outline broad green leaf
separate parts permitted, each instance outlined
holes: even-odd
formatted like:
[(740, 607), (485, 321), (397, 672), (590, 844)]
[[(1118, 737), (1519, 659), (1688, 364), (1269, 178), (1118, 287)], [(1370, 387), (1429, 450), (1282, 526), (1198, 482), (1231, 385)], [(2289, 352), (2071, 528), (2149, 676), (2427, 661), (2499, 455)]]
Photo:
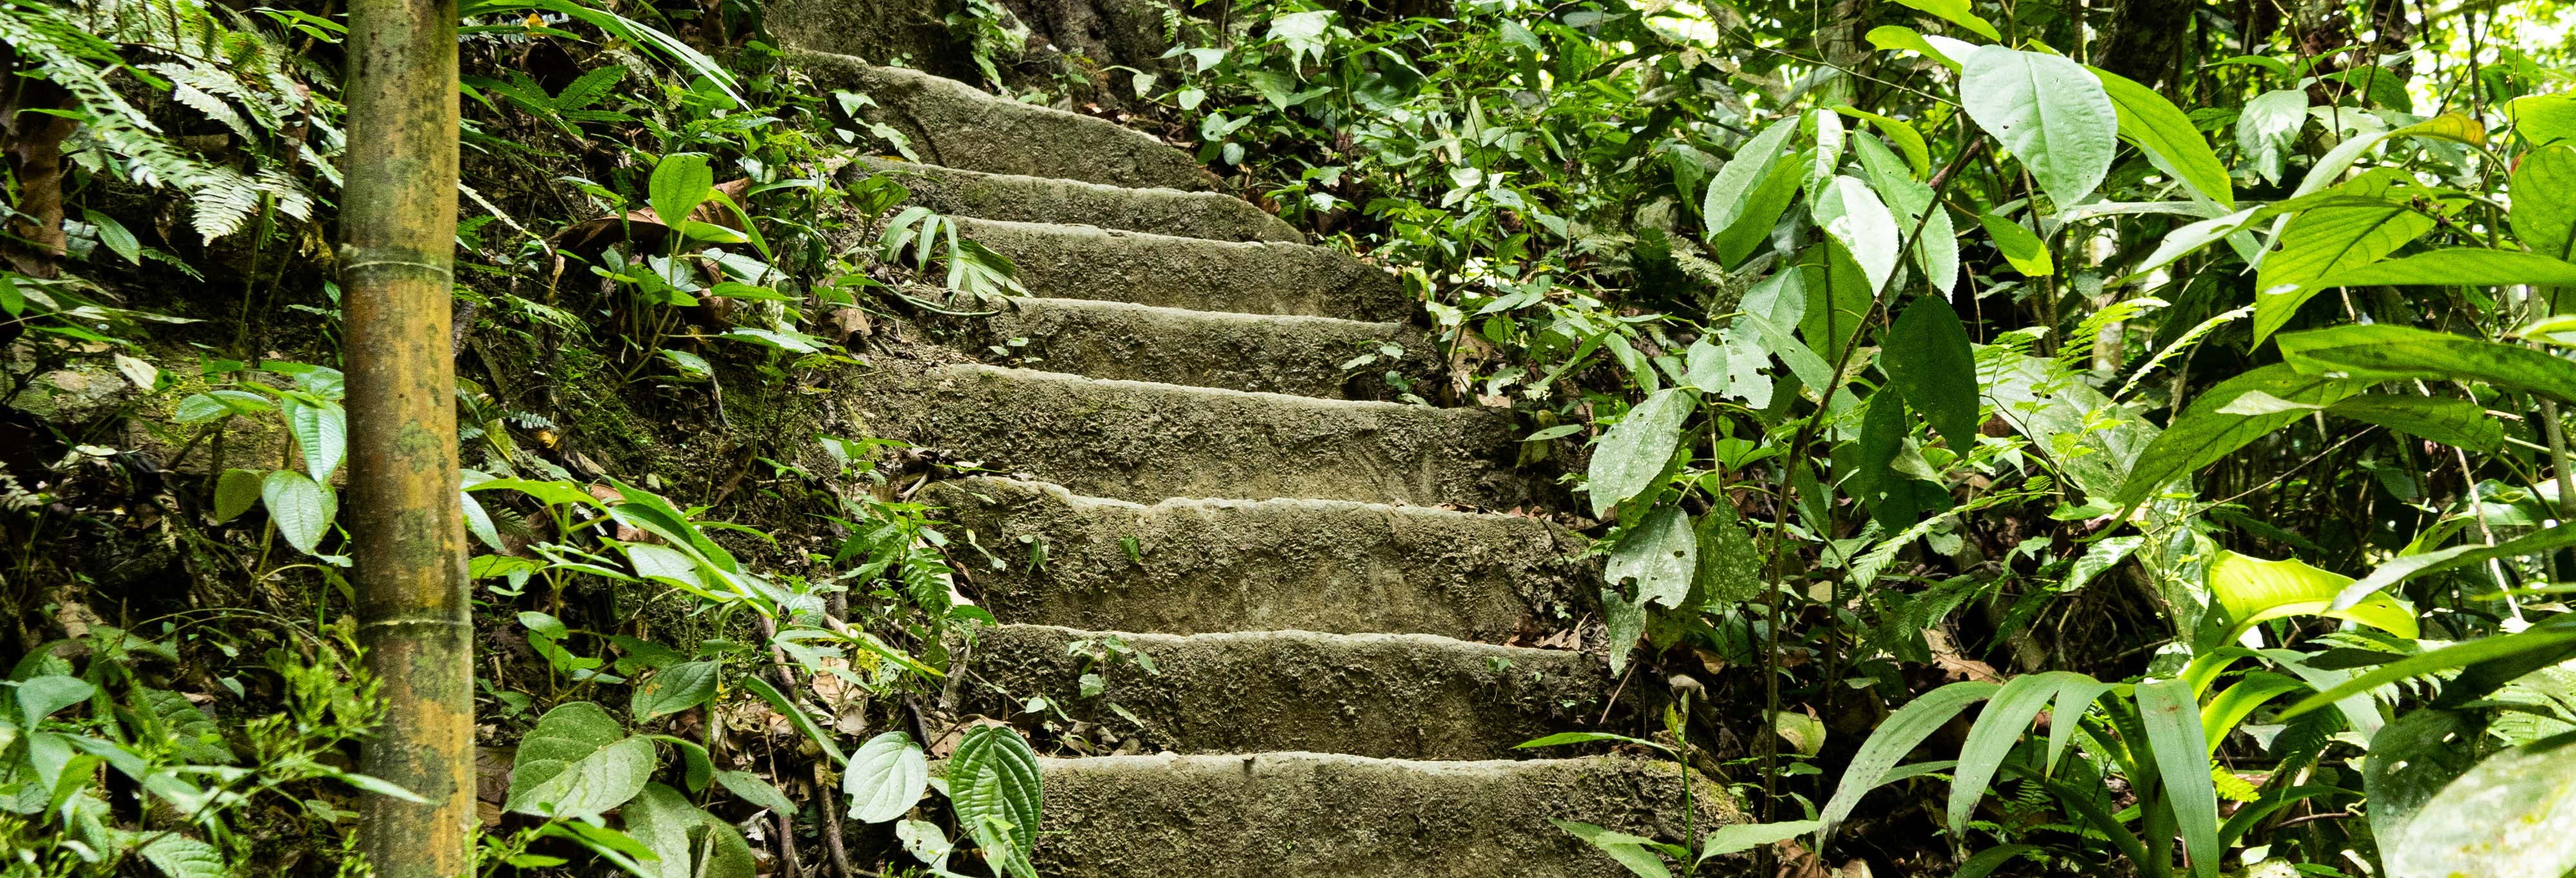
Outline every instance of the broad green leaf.
[(675, 153), (661, 157), (650, 177), (648, 185), (648, 203), (655, 215), (664, 225), (674, 229), (683, 228), (690, 213), (714, 195), (714, 179), (708, 155), (696, 153)]
[(2513, 232), (2533, 252), (2562, 261), (2576, 256), (2576, 146), (2561, 144), (2524, 154), (2511, 179), (2512, 202), (2509, 217)]
[(1866, 39), (1874, 46), (1883, 51), (1906, 50), (1914, 51), (1955, 71), (1961, 68), (1960, 63), (1929, 42), (1920, 32), (1908, 27), (1890, 25), (1877, 27), (1868, 32)]
[[(2048, 708), (2064, 688), (2108, 687), (2081, 673), (2059, 671), (2018, 676), (2005, 683), (1984, 707), (1961, 748), (1948, 800), (1947, 817), (1951, 833), (1962, 833), (1989, 784), (2016, 743), (2041, 710)], [(2059, 713), (2051, 725), (2073, 726), (2078, 714)]]
[(633, 689), (630, 708), (638, 723), (644, 722), (704, 704), (714, 696), (722, 663), (715, 661), (702, 661), (672, 665), (659, 670)]
[(2263, 560), (2220, 549), (2209, 565), (2206, 580), (2211, 594), (2225, 608), (2233, 625), (2226, 638), (2230, 643), (2262, 621), (2297, 615), (2322, 615), (2372, 627), (2412, 639), (2420, 634), (2413, 612), (2382, 594), (2345, 609), (2331, 609), (2334, 600), (2353, 580), (2294, 559)]
[(213, 520), (216, 524), (228, 521), (244, 513), (260, 501), (263, 487), (261, 474), (255, 471), (228, 467), (219, 477), (214, 494)]
[(1969, 0), (1895, 0), (1900, 4), (1932, 15), (1960, 26), (1987, 39), (2000, 41), (2002, 37), (1993, 25), (1974, 14)]
[(173, 832), (162, 832), (141, 847), (138, 852), (143, 859), (168, 878), (228, 878), (231, 872), (220, 850), (202, 841)]
[(2449, 878), (2468, 875), (2483, 878), (2556, 878), (2576, 869), (2576, 747), (2562, 741), (2512, 748), (2489, 757), (2442, 789), (2395, 835), (2396, 843), (2382, 847), (2384, 860), (2392, 878)]
[(1760, 594), (1765, 581), (1761, 575), (1762, 553), (1732, 508), (1726, 504), (1714, 504), (1708, 513), (1700, 517), (1696, 530), (1699, 566), (1694, 578), (1694, 587), (1703, 605), (1720, 606), (1752, 600)]
[(1704, 837), (1697, 860), (1703, 863), (1710, 858), (1772, 845), (1814, 831), (1817, 827), (1816, 821), (1803, 820), (1766, 823), (1745, 823), (1723, 826)]
[(261, 484), (261, 497), (281, 535), (295, 548), (307, 554), (317, 554), (318, 543), (326, 533), (335, 515), (335, 503), (331, 492), (303, 473), (279, 469), (268, 474)]
[(44, 719), (61, 710), (89, 699), (97, 691), (93, 685), (76, 677), (60, 674), (48, 674), (31, 678), (16, 684), (15, 699), (18, 706), (18, 725), (32, 730)]
[(854, 751), (844, 776), (843, 789), (850, 797), (849, 818), (868, 823), (881, 823), (901, 817), (919, 801), (928, 785), (928, 763), (923, 751), (903, 732), (886, 732), (872, 738)]
[(1796, 162), (1775, 161), (1754, 190), (1735, 219), (1723, 227), (1712, 225), (1711, 244), (1722, 262), (1731, 267), (1737, 266), (1768, 241), (1771, 233), (1789, 207), (1795, 200), (1804, 176)]
[(1757, 188), (1770, 176), (1790, 137), (1797, 130), (1797, 118), (1793, 116), (1776, 121), (1742, 145), (1714, 176), (1705, 195), (1702, 212), (1705, 227), (1713, 232), (1726, 230), (1739, 219), (1746, 216), (1745, 208)]
[(1818, 199), (1814, 211), (1815, 221), (1850, 253), (1863, 272), (1873, 293), (1883, 291), (1898, 262), (1901, 234), (1888, 207), (1865, 182), (1849, 176), (1834, 176)]
[(2140, 453), (2112, 500), (2123, 506), (2134, 506), (2165, 486), (2308, 414), (2304, 410), (2248, 415), (2223, 412), (2248, 394), (2261, 393), (2268, 397), (2311, 406), (2328, 406), (2358, 391), (2361, 382), (2301, 374), (2287, 364), (2274, 364), (2250, 370), (2203, 393)]
[(2205, 746), (2213, 756), (2216, 750), (2244, 719), (2261, 706), (2282, 695), (2301, 690), (2310, 689), (2309, 685), (2295, 678), (2270, 672), (2254, 672), (2246, 675), (2214, 697), (2201, 713)]
[(347, 436), (345, 411), (337, 405), (309, 405), (289, 398), (282, 403), (283, 414), (296, 439), (309, 476), (317, 482), (327, 483), (345, 457)]
[(1907, 403), (1925, 416), (1953, 452), (1963, 456), (1973, 452), (1981, 421), (1979, 392), (1974, 354), (1966, 330), (1950, 304), (1939, 296), (1920, 296), (1900, 314), (1890, 331), (1880, 365)]
[(194, 394), (181, 400), (174, 409), (173, 420), (182, 424), (193, 424), (237, 414), (253, 414), (272, 410), (275, 406), (266, 396), (246, 391), (223, 389)]
[(1655, 392), (1605, 432), (1593, 453), (1587, 469), (1587, 489), (1595, 516), (1605, 516), (1613, 507), (1651, 488), (1668, 466), (1679, 444), (1681, 427), (1697, 405), (1695, 395), (1679, 389), (1667, 389)]
[(2364, 394), (2343, 400), (2327, 408), (2328, 413), (2374, 424), (2426, 439), (2470, 450), (2494, 453), (2501, 452), (2505, 440), (2501, 423), (2481, 406), (2465, 399), (2391, 394)]
[(725, 770), (712, 772), (712, 779), (739, 798), (753, 805), (784, 815), (794, 815), (799, 809), (795, 803), (773, 785), (756, 775), (742, 771)]
[(1864, 134), (1856, 139), (1856, 152), (1869, 176), (1870, 183), (1888, 206), (1900, 232), (1911, 239), (1910, 251), (1927, 281), (1945, 296), (1953, 294), (1959, 272), (1956, 234), (1947, 209), (1938, 206), (1933, 188), (1913, 178), (1903, 162), (1877, 138)]
[(1819, 109), (1808, 112), (1815, 146), (1804, 156), (1808, 165), (1805, 175), (1805, 185), (1811, 206), (1829, 194), (1830, 184), (1842, 163), (1842, 154), (1847, 141), (1846, 131), (1840, 115), (1830, 110)]
[(2280, 336), (2278, 342), (2287, 364), (2306, 375), (2336, 374), (2365, 382), (2417, 380), (2438, 381), (2482, 381), (2501, 387), (2538, 393), (2565, 402), (2576, 402), (2576, 363), (2538, 350), (2465, 336), (2385, 324), (2341, 326)]
[[(1809, 349), (1828, 362), (1844, 359), (1846, 348), (1856, 340), (1878, 300), (1864, 270), (1839, 241), (1830, 239), (1803, 251), (1798, 260), (1808, 301), (1798, 328)], [(1832, 379), (1829, 366), (1817, 370), (1818, 375), (1809, 381), (1815, 385)]]
[(470, 492), (459, 490), (460, 511), (469, 532), (495, 553), (504, 552), (506, 548), (493, 521), (481, 504)]
[(2477, 248), (2454, 248), (2424, 253), (2343, 270), (2313, 281), (2318, 287), (2384, 285), (2452, 285), (2497, 286), (2523, 284), (2538, 286), (2576, 286), (2576, 264), (2535, 253)]
[(1602, 588), (1599, 593), (1608, 644), (1610, 670), (1614, 676), (1623, 673), (1633, 648), (1644, 631), (1645, 613), (1642, 601), (1632, 600), (1615, 588)]
[(620, 812), (626, 833), (647, 847), (655, 858), (639, 864), (662, 878), (754, 878), (759, 863), (746, 842), (730, 824), (694, 806), (679, 791), (659, 783), (647, 784)]
[(1986, 878), (1996, 870), (2014, 859), (2043, 850), (2037, 846), (2022, 844), (2007, 844), (1981, 850), (1961, 862), (1959, 867), (1950, 878)]
[(1037, 878), (1032, 859), (1040, 827), (1042, 783), (1034, 752), (1014, 728), (998, 725), (983, 725), (969, 731), (949, 761), (949, 793), (959, 821), (967, 826), (990, 860), (1019, 878)]
[(2481, 724), (2461, 712), (2427, 708), (2408, 710), (2368, 739), (2368, 756), (2362, 763), (2362, 778), (2373, 830), (2392, 840), (2401, 837), (2414, 818), (2444, 787), (2476, 765), (2476, 750), (2469, 745), (2480, 733)]
[(2194, 874), (2200, 878), (2215, 878), (2221, 869), (2218, 804), (2201, 719), (2191, 682), (2179, 679), (2168, 679), (2139, 684), (2135, 691), (2140, 720), (2158, 768), (2167, 806), (2173, 811)]
[(1931, 174), (1928, 148), (1921, 134), (1909, 123), (1879, 114), (1862, 110), (1846, 105), (1837, 105), (1834, 110), (1866, 121), (1901, 152), (1916, 176)]
[(2433, 229), (2437, 221), (2412, 207), (2405, 196), (2413, 187), (2392, 187), (2392, 177), (2374, 172), (2337, 189), (2348, 197), (2335, 199), (2297, 214), (2283, 230), (2278, 251), (2264, 257), (2258, 273), (2254, 336), (2257, 344), (2293, 318), (2298, 308), (2322, 289), (2314, 280), (2377, 261)]
[(596, 703), (570, 702), (548, 711), (521, 741), (513, 763), (505, 809), (538, 816), (595, 816), (627, 802), (643, 789), (656, 763), (656, 752), (649, 738), (625, 736), (623, 727)]
[(2490, 560), (2515, 558), (2557, 551), (2576, 545), (2576, 523), (2565, 523), (2496, 545), (2467, 544), (2420, 554), (2400, 556), (2382, 564), (2370, 574), (2348, 586), (2335, 600), (2335, 608), (2348, 607), (2375, 593), (2418, 575), (2485, 563)]
[(527, 495), (548, 506), (584, 506), (603, 508), (601, 502), (578, 485), (565, 481), (539, 481), (511, 478), (501, 478), (476, 483), (465, 488), (469, 493), (505, 489), (514, 490)]
[(1989, 214), (1979, 216), (1980, 223), (2013, 270), (2029, 277), (2054, 275), (2053, 259), (2040, 238), (2017, 221)]
[(1819, 813), (1817, 837), (1820, 844), (1831, 836), (1833, 830), (1858, 804), (1863, 795), (1881, 784), (1883, 778), (1902, 758), (1968, 706), (1991, 697), (2002, 687), (1991, 682), (1965, 681), (1943, 686), (1919, 697), (1889, 715), (1855, 753), (1831, 799)]
[(668, 735), (652, 735), (652, 739), (660, 743), (671, 745), (681, 756), (684, 782), (692, 793), (704, 791), (715, 772), (712, 759), (704, 746), (700, 743)]
[(1683, 605), (1698, 563), (1696, 543), (1688, 515), (1677, 507), (1665, 506), (1648, 514), (1633, 526), (1610, 553), (1603, 574), (1612, 586), (1634, 579), (1639, 602), (1677, 608)]
[(2100, 81), (2116, 110), (2120, 135), (2140, 147), (2151, 163), (2199, 195), (2231, 210), (2235, 207), (2231, 182), (2226, 168), (2185, 113), (2169, 100), (2135, 81), (2096, 67), (2087, 67)]
[(2483, 123), (2463, 113), (2451, 112), (2424, 121), (2398, 128), (2389, 132), (2389, 136), (2410, 136), (2446, 140), (2473, 146), (2483, 146), (2487, 140)]
[(2099, 79), (2079, 65), (2061, 56), (1986, 45), (1969, 54), (1963, 61), (1960, 88), (1963, 106), (1968, 115), (2023, 163), (2059, 210), (2074, 206), (2095, 190), (2107, 173), (2115, 150), (2118, 131), (2117, 111)]
[[(2123, 282), (2162, 268), (2211, 244), (2238, 234), (2259, 215), (2261, 208), (2248, 208), (2219, 217), (2194, 222), (2175, 229), (2167, 235), (2151, 253), (2125, 276)], [(2247, 233), (2245, 240), (2250, 241), (2252, 236)]]
[(1521, 749), (1607, 741), (1617, 741), (1670, 752), (1674, 749), (1667, 745), (1623, 735), (1598, 732), (1560, 732), (1515, 745), (1513, 749)]
[(2513, 121), (2516, 130), (2528, 144), (2536, 148), (2564, 140), (2576, 139), (2576, 96), (2564, 94), (2522, 96), (2506, 103), (2504, 107), (2505, 115)]
[[(2277, 183), (2281, 180), (2287, 157), (2309, 117), (2307, 93), (2301, 89), (2280, 89), (2265, 92), (2247, 101), (2238, 117), (2236, 135), (2239, 148), (2256, 173), (2268, 182)], [(2312, 179), (2325, 167), (2310, 171)]]
[(1671, 871), (1661, 855), (1649, 847), (1658, 844), (1652, 839), (1606, 829), (1593, 824), (1551, 818), (1550, 822), (1562, 830), (1579, 838), (1610, 857), (1639, 878), (1670, 878)]

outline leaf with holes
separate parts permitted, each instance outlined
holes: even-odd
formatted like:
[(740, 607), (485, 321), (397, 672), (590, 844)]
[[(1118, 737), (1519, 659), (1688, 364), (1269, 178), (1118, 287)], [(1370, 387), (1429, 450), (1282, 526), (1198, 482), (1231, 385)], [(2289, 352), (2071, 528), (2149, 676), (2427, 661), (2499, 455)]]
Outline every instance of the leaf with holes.
[(1667, 389), (1655, 392), (1606, 431), (1592, 455), (1588, 468), (1587, 490), (1595, 516), (1606, 515), (1613, 507), (1649, 489), (1665, 470), (1679, 446), (1681, 426), (1696, 407), (1695, 395), (1679, 389)]
[(1676, 507), (1665, 507), (1648, 514), (1634, 526), (1611, 552), (1605, 567), (1605, 578), (1614, 585), (1634, 579), (1639, 602), (1679, 608), (1687, 597), (1698, 562), (1696, 543), (1688, 515)]
[(638, 723), (705, 704), (715, 694), (721, 662), (701, 661), (678, 664), (663, 668), (634, 688), (630, 708)]

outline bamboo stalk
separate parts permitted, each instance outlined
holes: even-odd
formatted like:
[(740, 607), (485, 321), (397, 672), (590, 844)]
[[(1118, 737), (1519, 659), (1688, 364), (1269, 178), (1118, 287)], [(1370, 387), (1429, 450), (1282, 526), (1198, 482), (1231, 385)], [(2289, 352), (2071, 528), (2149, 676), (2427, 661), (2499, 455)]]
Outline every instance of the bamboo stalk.
[(428, 798), (424, 805), (371, 794), (360, 803), (361, 849), (382, 878), (455, 878), (472, 872), (466, 840), (475, 821), (471, 629), (454, 417), (450, 301), (457, 194), (459, 126), (456, 7), (454, 0), (354, 0), (349, 7), (348, 171), (342, 206), (350, 465), (347, 505), (366, 663), (381, 684), (386, 719), (361, 756), (365, 771)]

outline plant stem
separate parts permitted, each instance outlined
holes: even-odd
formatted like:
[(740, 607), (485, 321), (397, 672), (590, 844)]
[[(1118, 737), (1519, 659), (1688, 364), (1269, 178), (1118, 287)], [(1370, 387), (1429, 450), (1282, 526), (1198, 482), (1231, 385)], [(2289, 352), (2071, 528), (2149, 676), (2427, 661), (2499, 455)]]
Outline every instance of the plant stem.
[(361, 638), (386, 704), (385, 722), (362, 752), (362, 770), (426, 798), (419, 804), (371, 793), (360, 798), (360, 848), (381, 878), (452, 878), (472, 869), (467, 840), (476, 819), (470, 609), (459, 485), (450, 334), (459, 139), (457, 8), (453, 0), (356, 0), (349, 9), (348, 168), (342, 213), (349, 441), (349, 509)]

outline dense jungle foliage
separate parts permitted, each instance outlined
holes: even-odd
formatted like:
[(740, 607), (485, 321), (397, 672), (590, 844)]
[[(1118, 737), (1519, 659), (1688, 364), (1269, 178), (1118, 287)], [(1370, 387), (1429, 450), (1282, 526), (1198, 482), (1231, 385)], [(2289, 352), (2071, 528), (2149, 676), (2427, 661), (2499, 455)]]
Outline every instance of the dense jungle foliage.
[[(1309, 3), (1257, 0), (1162, 9), (1159, 57), (1095, 58), (1032, 30), (1027, 9), (970, 0), (926, 21), (960, 57), (868, 59), (945, 68), (1014, 97), (1123, 120), (1195, 153), (1229, 190), (1405, 278), (1444, 354), (1445, 384), (1385, 379), (1419, 401), (1511, 409), (1527, 427), (1523, 467), (1562, 474), (1581, 505), (1542, 513), (1588, 535), (1611, 583), (1587, 632), (1653, 710), (1528, 746), (1607, 746), (1678, 762), (1729, 785), (1763, 822), (1655, 840), (1566, 823), (1637, 874), (2561, 876), (2576, 868), (2576, 492), (2562, 412), (2576, 390), (2576, 99), (2561, 3), (2368, 0)], [(912, 493), (959, 462), (874, 437), (831, 397), (959, 299), (1019, 292), (1012, 265), (850, 158), (910, 152), (864, 94), (816, 87), (767, 33), (761, 4), (474, 0), (464, 4), (465, 181), (454, 348), (476, 596), (484, 874), (1035, 874), (1037, 753), (1060, 745), (1046, 703), (1013, 717), (955, 717), (950, 652), (990, 622), (959, 573), (1043, 548), (972, 545)], [(0, 0), (10, 204), (0, 273), (0, 598), (9, 698), (0, 699), (0, 875), (355, 875), (352, 800), (405, 792), (351, 768), (379, 708), (357, 663), (338, 503), (346, 443), (333, 228), (346, 26), (333, 2)]]

